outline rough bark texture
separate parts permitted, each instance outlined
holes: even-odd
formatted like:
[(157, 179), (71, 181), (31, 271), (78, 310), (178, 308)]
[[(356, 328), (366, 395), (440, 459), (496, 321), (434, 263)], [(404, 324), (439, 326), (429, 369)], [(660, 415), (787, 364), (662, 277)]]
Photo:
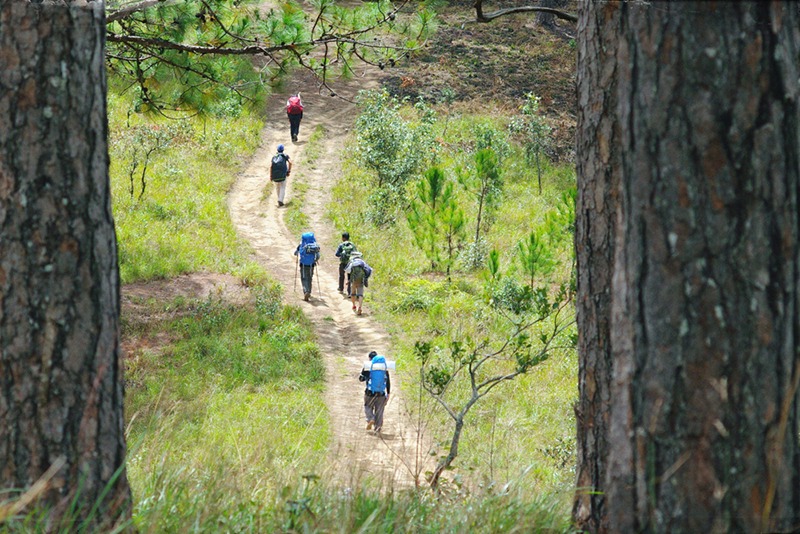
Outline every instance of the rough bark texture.
[[(800, 18), (796, 4), (785, 2), (643, 2), (622, 3), (588, 2), (580, 49), (601, 60), (598, 70), (615, 69), (617, 102), (614, 108), (603, 107), (610, 87), (598, 84), (580, 103), (620, 125), (622, 134), (610, 151), (619, 151), (619, 190), (612, 287), (610, 337), (613, 371), (607, 460), (596, 458), (605, 477), (604, 519), (611, 532), (742, 532), (787, 531), (800, 526), (800, 413), (797, 386), (800, 376), (800, 215), (799, 112)], [(588, 188), (603, 173), (594, 154), (579, 145), (582, 162), (580, 173), (582, 246), (598, 244), (586, 227), (608, 224), (610, 213), (586, 208)], [(606, 44), (617, 37), (619, 48), (592, 52), (590, 21), (603, 19), (612, 10), (620, 16), (621, 27), (599, 41)], [(602, 335), (601, 318), (588, 316), (585, 302), (598, 294), (592, 280), (579, 288), (584, 320), (580, 327), (594, 326)], [(582, 345), (582, 399), (589, 398), (588, 371), (602, 352)], [(596, 249), (578, 257), (580, 273), (608, 262), (605, 248), (595, 265)], [(582, 122), (582, 143), (603, 127), (605, 117)], [(585, 61), (581, 65), (579, 88), (597, 78)], [(594, 197), (608, 192), (601, 182)], [(601, 398), (590, 410), (604, 410)], [(583, 454), (592, 447), (584, 437)]]
[(91, 506), (112, 485), (100, 508), (102, 517), (128, 508), (129, 491), (124, 471), (123, 395), (119, 350), (119, 288), (116, 241), (111, 211), (108, 170), (103, 2), (58, 2), (36, 3), (16, 1), (0, 3), (0, 488), (27, 489), (60, 458), (66, 462), (41, 497), (53, 510), (56, 521), (79, 491), (79, 506)]
[(578, 264), (578, 299), (576, 304), (579, 338), (579, 399), (576, 407), (577, 431), (577, 490), (573, 513), (575, 523), (581, 529), (592, 532), (606, 532), (604, 482), (608, 449), (608, 434), (612, 363), (610, 337), (611, 286), (620, 164), (619, 144), (621, 139), (620, 125), (615, 116), (617, 104), (617, 70), (615, 61), (621, 20), (619, 3), (603, 3), (581, 2), (578, 31), (581, 36), (578, 52), (578, 133), (577, 144), (579, 181), (577, 203), (576, 253)]

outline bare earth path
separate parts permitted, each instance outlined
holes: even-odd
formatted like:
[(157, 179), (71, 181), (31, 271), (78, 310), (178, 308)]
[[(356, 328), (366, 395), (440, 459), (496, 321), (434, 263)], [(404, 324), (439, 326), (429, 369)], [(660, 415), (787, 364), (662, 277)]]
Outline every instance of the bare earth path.
[[(330, 453), (331, 474), (340, 484), (353, 485), (366, 477), (381, 482), (384, 487), (406, 487), (413, 484), (417, 450), (423, 462), (427, 448), (417, 446), (417, 432), (404, 413), (403, 392), (396, 373), (392, 373), (392, 394), (386, 410), (383, 432), (380, 437), (366, 431), (363, 410), (363, 384), (356, 379), (369, 351), (375, 350), (393, 360), (393, 355), (386, 332), (371, 318), (368, 293), (362, 317), (352, 313), (350, 301), (337, 292), (338, 260), (334, 255), (340, 230), (333, 227), (324, 215), (325, 204), (330, 198), (330, 191), (340, 174), (339, 154), (355, 116), (355, 106), (342, 99), (319, 95), (314, 81), (297, 77), (294, 84), (287, 84), (289, 92), (301, 91), (305, 109), (298, 143), (291, 143), (284, 107), (288, 94), (277, 94), (268, 101), (268, 117), (262, 135), (262, 145), (237, 180), (229, 194), (229, 209), (238, 233), (250, 242), (258, 260), (283, 285), (285, 302), (300, 306), (315, 326), (326, 369), (326, 398), (333, 437)], [(314, 232), (323, 249), (321, 263), (314, 278), (314, 291), (310, 302), (302, 302), (302, 291), (294, 292), (295, 276), (295, 249), (301, 238), (289, 232), (284, 222), (284, 213), (301, 208), (309, 219), (308, 229)], [(278, 209), (275, 194), (268, 179), (270, 159), (281, 142), (295, 165), (287, 184), (286, 206)], [(319, 124), (326, 129), (313, 170), (304, 165), (304, 149), (307, 139)], [(352, 101), (358, 89), (376, 86), (373, 76), (336, 85), (341, 94)], [(293, 185), (299, 182), (309, 185), (302, 205), (293, 200)]]

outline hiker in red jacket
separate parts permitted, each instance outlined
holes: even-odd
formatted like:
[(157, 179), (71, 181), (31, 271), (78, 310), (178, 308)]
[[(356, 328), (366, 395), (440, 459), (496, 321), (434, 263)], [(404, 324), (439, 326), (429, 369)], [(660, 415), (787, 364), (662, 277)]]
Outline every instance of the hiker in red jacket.
[(286, 110), (290, 125), (291, 140), (296, 143), (298, 139), (300, 123), (303, 116), (303, 106), (299, 92), (294, 95), (290, 96), (286, 105)]

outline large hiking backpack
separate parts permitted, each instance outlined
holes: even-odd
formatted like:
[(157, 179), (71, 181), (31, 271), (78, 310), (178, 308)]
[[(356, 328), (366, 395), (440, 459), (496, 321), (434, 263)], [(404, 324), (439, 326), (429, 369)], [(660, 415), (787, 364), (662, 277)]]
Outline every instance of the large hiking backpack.
[(296, 96), (292, 96), (288, 99), (287, 106), (287, 114), (299, 114), (303, 112), (303, 106), (300, 97), (295, 95)]
[(320, 248), (315, 239), (313, 232), (307, 232), (301, 235), (301, 244), (299, 248), (300, 256), (300, 262), (304, 265), (313, 265), (319, 258), (319, 254)]
[[(386, 360), (384, 356), (377, 355), (372, 358), (370, 369), (370, 377), (366, 388), (373, 393), (385, 393), (386, 389), (386, 378), (387, 374), (386, 367)], [(376, 364), (382, 364), (379, 369), (375, 369)]]
[(363, 264), (359, 263), (355, 264), (351, 267), (350, 274), (350, 278), (351, 282), (361, 283), (365, 280), (366, 276), (366, 270)]
[(340, 262), (344, 265), (350, 262), (350, 257), (352, 252), (357, 251), (356, 247), (351, 241), (346, 241), (342, 243), (341, 247)]
[(277, 153), (272, 157), (270, 171), (270, 177), (271, 181), (279, 182), (285, 180), (288, 173), (288, 165), (286, 160), (286, 156), (282, 153)]

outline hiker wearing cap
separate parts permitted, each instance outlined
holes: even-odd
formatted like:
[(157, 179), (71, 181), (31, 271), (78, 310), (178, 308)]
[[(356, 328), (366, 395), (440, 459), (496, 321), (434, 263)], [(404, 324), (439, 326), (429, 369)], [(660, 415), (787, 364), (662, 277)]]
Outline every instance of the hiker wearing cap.
[(383, 418), (384, 410), (389, 398), (391, 385), (385, 357), (380, 355), (375, 351), (371, 351), (368, 355), (370, 359), (370, 368), (362, 370), (358, 378), (360, 382), (366, 382), (364, 401), (365, 413), (367, 424), (366, 429), (370, 430), (374, 428), (375, 432), (380, 432), (383, 424)]
[(293, 142), (297, 142), (299, 134), (299, 129), (303, 114), (303, 106), (299, 92), (289, 97), (287, 101), (286, 108), (287, 115), (290, 123), (290, 129), (291, 139)]
[(298, 256), (299, 262), (301, 281), (304, 294), (304, 300), (309, 302), (312, 291), (314, 268), (318, 261), (320, 248), (315, 239), (313, 232), (307, 232), (302, 234), (300, 243), (294, 253), (294, 255)]
[(368, 286), (368, 280), (374, 270), (364, 261), (361, 252), (355, 251), (350, 253), (350, 260), (345, 268), (345, 272), (349, 275), (350, 289), (350, 294), (353, 311), (360, 315), (362, 314), (362, 306), (364, 295), (364, 288)]
[(339, 267), (338, 290), (340, 293), (344, 293), (344, 288), (345, 274), (347, 277), (347, 297), (350, 298), (351, 291), (350, 274), (345, 273), (345, 269), (349, 262), (351, 253), (357, 251), (356, 247), (349, 239), (349, 232), (343, 232), (341, 237), (342, 241), (337, 248), (335, 254), (340, 260)]
[(279, 207), (284, 206), (284, 199), (286, 187), (286, 180), (290, 174), (292, 167), (292, 163), (288, 154), (285, 153), (285, 149), (283, 144), (279, 144), (277, 148), (277, 153), (272, 157), (270, 171), (270, 180), (275, 183), (278, 202)]

